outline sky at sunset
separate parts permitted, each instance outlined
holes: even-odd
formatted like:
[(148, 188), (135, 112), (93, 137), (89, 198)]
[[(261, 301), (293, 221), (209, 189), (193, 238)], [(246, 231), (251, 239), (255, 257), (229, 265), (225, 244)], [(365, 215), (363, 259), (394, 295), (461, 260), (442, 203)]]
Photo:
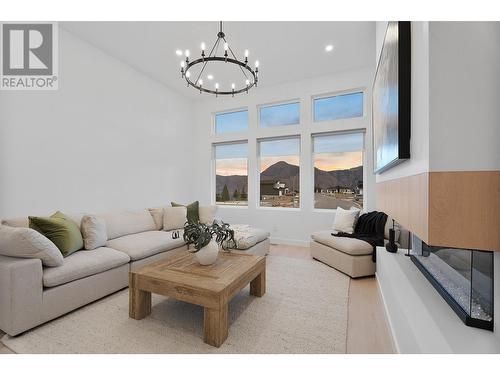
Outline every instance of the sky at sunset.
[(247, 175), (247, 158), (235, 158), (233, 159), (218, 159), (216, 162), (216, 174), (224, 176), (239, 175)]
[(325, 171), (340, 170), (348, 169), (362, 165), (362, 156), (363, 156), (361, 151), (350, 151), (352, 152), (328, 153), (322, 153), (314, 155), (314, 166), (317, 168)]

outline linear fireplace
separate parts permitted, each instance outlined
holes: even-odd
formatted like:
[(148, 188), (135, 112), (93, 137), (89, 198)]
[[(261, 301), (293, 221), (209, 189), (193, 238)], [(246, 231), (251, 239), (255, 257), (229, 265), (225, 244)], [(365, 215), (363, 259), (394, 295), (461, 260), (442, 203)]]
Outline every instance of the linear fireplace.
[(413, 234), (410, 258), (466, 325), (493, 331), (493, 253), (486, 251), (430, 246)]

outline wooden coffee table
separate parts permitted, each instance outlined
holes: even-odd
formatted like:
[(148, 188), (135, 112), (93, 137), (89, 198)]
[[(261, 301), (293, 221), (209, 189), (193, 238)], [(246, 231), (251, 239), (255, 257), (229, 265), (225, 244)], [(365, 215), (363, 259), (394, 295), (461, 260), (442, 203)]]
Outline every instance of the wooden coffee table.
[(152, 263), (129, 273), (129, 316), (134, 319), (142, 319), (151, 313), (151, 293), (159, 294), (204, 307), (204, 342), (219, 348), (228, 336), (228, 302), (250, 282), (250, 294), (259, 297), (264, 295), (266, 287), (266, 257), (246, 254), (227, 253), (221, 252), (213, 265), (207, 266), (199, 266), (192, 253), (185, 253)]

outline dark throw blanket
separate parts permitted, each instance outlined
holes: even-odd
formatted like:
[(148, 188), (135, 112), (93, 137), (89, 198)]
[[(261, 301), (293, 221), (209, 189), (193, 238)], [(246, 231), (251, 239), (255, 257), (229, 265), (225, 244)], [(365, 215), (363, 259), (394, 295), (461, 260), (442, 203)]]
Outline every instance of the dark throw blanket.
[(387, 216), (384, 212), (373, 211), (361, 215), (358, 220), (354, 229), (354, 233), (350, 234), (349, 233), (341, 232), (331, 235), (338, 237), (347, 237), (359, 239), (369, 243), (373, 248), (372, 258), (373, 262), (376, 262), (376, 246), (384, 246), (384, 232)]

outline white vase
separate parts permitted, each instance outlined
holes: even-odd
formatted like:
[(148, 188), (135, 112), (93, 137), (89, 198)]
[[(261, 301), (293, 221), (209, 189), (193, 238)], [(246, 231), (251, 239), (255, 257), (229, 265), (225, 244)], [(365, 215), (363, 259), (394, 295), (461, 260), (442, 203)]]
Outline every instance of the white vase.
[(203, 265), (210, 265), (214, 263), (217, 259), (217, 258), (219, 251), (219, 246), (213, 239), (210, 243), (195, 253), (195, 257), (200, 264)]

